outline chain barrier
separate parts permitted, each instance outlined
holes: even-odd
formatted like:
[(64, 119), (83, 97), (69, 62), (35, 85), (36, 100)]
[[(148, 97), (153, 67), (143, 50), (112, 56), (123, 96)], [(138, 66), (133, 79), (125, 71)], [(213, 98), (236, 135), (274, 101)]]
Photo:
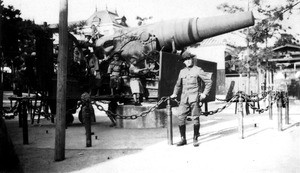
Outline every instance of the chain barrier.
[(142, 113), (127, 116), (121, 115), (114, 113), (113, 112), (109, 110), (105, 110), (102, 105), (97, 103), (96, 101), (92, 101), (92, 104), (95, 104), (97, 108), (99, 111), (103, 111), (109, 116), (113, 116), (114, 118), (121, 119), (129, 119), (133, 120), (138, 118), (139, 117), (143, 117), (147, 115), (151, 112), (152, 112), (156, 109), (164, 102), (169, 98), (167, 97), (162, 97), (158, 103), (157, 101), (157, 104), (153, 106), (149, 109), (145, 111), (140, 112)]
[[(129, 119), (133, 120), (138, 118), (139, 117), (143, 117), (147, 115), (151, 112), (152, 112), (156, 109), (164, 102), (169, 99), (171, 98), (167, 97), (162, 97), (160, 101), (155, 105), (149, 109), (138, 114), (126, 116), (117, 114), (109, 110), (105, 110), (102, 105), (97, 103), (96, 101), (92, 101), (92, 104), (96, 105), (97, 109), (100, 111), (104, 111), (108, 116), (112, 116), (118, 119)], [(212, 111), (205, 112), (201, 112), (200, 115), (202, 115), (206, 116), (211, 115), (222, 112), (222, 111), (228, 107), (234, 102), (237, 100), (238, 96), (239, 95), (235, 95), (229, 102), (222, 107)], [(175, 99), (172, 100), (175, 101), (178, 103), (179, 102)]]
[(211, 115), (222, 112), (222, 111), (228, 107), (233, 103), (231, 102), (235, 102), (237, 100), (238, 96), (237, 94), (229, 100), (227, 104), (226, 104), (222, 107), (221, 108), (217, 108), (217, 109), (213, 111), (201, 112), (200, 115), (202, 115), (206, 116)]
[[(269, 110), (270, 106), (274, 104), (279, 98), (280, 96), (281, 98), (282, 94), (281, 92), (276, 92), (268, 91), (267, 93), (271, 95), (271, 101), (269, 105), (265, 108), (260, 108), (254, 107), (256, 106), (247, 101), (248, 99), (249, 101), (249, 96), (245, 94), (242, 95), (242, 96), (245, 100), (247, 105), (249, 106), (255, 111), (259, 113), (262, 113), (268, 110)], [(285, 105), (286, 104), (288, 99), (287, 97), (283, 97), (283, 105)], [(265, 99), (266, 97), (268, 95), (265, 95)], [(250, 101), (252, 101), (251, 99)]]
[[(246, 104), (248, 104), (253, 110), (257, 112), (262, 113), (268, 110), (269, 110), (270, 106), (274, 104), (279, 98), (279, 97), (283, 97), (283, 105), (286, 105), (288, 102), (288, 97), (283, 95), (281, 92), (276, 92), (269, 90), (271, 91), (269, 91), (262, 93), (262, 95), (263, 97), (255, 99), (251, 99), (254, 97), (258, 97), (258, 94), (248, 95), (244, 92), (242, 91), (238, 91), (236, 95), (235, 95), (229, 100), (227, 104), (220, 108), (215, 109), (217, 110), (205, 112), (201, 112), (201, 115), (208, 116), (208, 115), (212, 115), (218, 113), (219, 113), (231, 105), (231, 103), (237, 101), (237, 99), (240, 92), (245, 100)], [(271, 103), (266, 108), (262, 108), (262, 109), (256, 107), (252, 104), (249, 102), (258, 102), (262, 100), (267, 98), (268, 95), (272, 96), (271, 97)], [(219, 99), (218, 99), (216, 100), (221, 100)]]
[[(274, 104), (279, 98), (281, 95), (283, 98), (283, 105), (287, 104), (288, 100), (289, 99), (280, 92), (269, 91), (262, 94), (263, 96), (262, 98), (254, 99), (250, 99), (257, 96), (258, 98), (258, 94), (251, 95), (247, 95), (245, 92), (239, 91), (225, 104), (225, 105), (215, 110), (205, 112), (201, 112), (200, 115), (204, 116), (213, 115), (221, 112), (225, 109), (229, 107), (232, 103), (238, 101), (239, 93), (242, 93), (242, 96), (245, 100), (246, 104), (247, 104), (255, 111), (259, 113), (262, 113), (268, 110), (269, 110), (270, 106)], [(133, 120), (139, 118), (137, 117), (142, 117), (146, 116), (151, 112), (152, 112), (158, 108), (161, 104), (171, 98), (167, 97), (162, 97), (158, 103), (157, 101), (157, 104), (153, 106), (149, 109), (138, 114), (131, 115), (127, 116), (121, 115), (115, 113), (110, 110), (105, 110), (101, 104), (97, 103), (97, 101), (93, 100), (90, 103), (95, 105), (99, 111), (103, 111), (109, 116), (111, 116), (118, 119), (129, 119)], [(254, 105), (249, 102), (253, 101), (251, 102), (257, 102), (267, 98), (266, 97), (270, 94), (271, 96), (271, 103), (265, 108), (258, 108)], [(82, 106), (84, 102), (80, 101), (79, 101), (75, 107), (68, 110), (69, 111), (76, 110)], [(108, 102), (98, 101), (98, 102), (106, 104), (110, 103)], [(179, 102), (175, 99), (172, 100), (176, 102), (179, 104)]]
[[(255, 94), (247, 95), (245, 92), (241, 91), (237, 92), (240, 93), (241, 93), (243, 97), (252, 102), (258, 102), (264, 99), (266, 99), (266, 97), (273, 91), (269, 91), (261, 93), (262, 97), (260, 98), (259, 99), (259, 94)], [(254, 98), (256, 99), (253, 99)]]
[[(240, 92), (242, 97), (245, 101), (253, 110), (257, 112), (262, 113), (270, 109), (270, 105), (272, 105), (279, 99), (281, 92), (278, 92), (270, 91), (262, 93), (263, 97), (261, 98), (255, 99), (251, 99), (254, 97), (258, 97), (258, 94), (251, 95), (247, 95), (246, 93), (242, 91), (238, 91), (225, 105), (215, 110), (205, 112), (201, 112), (200, 115), (204, 116), (213, 115), (221, 112), (225, 109), (229, 107), (233, 102), (237, 102)], [(110, 110), (105, 110), (101, 104), (97, 103), (98, 102), (107, 104), (107, 102), (104, 102), (93, 100), (90, 103), (95, 105), (99, 111), (103, 111), (109, 116), (111, 116), (118, 119), (129, 119), (133, 120), (139, 118), (137, 117), (142, 117), (146, 116), (151, 112), (152, 112), (157, 109), (160, 105), (169, 99), (172, 99), (169, 97), (162, 97), (156, 104), (147, 110), (143, 111), (138, 114), (130, 115), (126, 116), (115, 113)], [(265, 108), (259, 109), (261, 108), (254, 107), (256, 106), (250, 103), (251, 102), (257, 102), (267, 98), (266, 97), (270, 94), (271, 96), (271, 103)], [(76, 106), (75, 108), (69, 109), (70, 110), (77, 109), (82, 105), (82, 101), (79, 101)], [(288, 99), (287, 97), (283, 97), (283, 104), (287, 103)], [(172, 100), (178, 103), (180, 103), (175, 99)]]
[[(262, 97), (260, 98), (259, 99), (259, 94), (254, 94), (248, 95), (244, 92), (243, 91), (239, 91), (236, 93), (241, 93), (245, 95), (247, 98), (248, 96), (248, 100), (250, 100), (254, 102), (260, 101), (266, 98), (266, 97), (271, 91), (261, 93)], [(236, 96), (235, 94), (234, 96), (229, 99), (223, 99), (215, 98), (219, 101), (226, 101), (226, 102), (231, 100), (232, 98)], [(253, 97), (258, 98), (256, 99), (252, 99)]]

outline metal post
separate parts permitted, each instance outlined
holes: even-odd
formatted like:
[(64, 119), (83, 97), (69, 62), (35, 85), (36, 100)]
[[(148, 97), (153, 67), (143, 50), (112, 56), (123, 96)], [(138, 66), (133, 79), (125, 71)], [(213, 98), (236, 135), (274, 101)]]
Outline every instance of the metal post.
[(19, 127), (22, 127), (23, 123), (22, 125), (23, 121), (22, 118), (23, 120), (22, 113), (22, 102), (21, 104), (22, 100), (19, 98), (17, 98), (15, 102), (15, 104), (19, 104), (17, 106), (17, 110), (19, 122)]
[(272, 94), (271, 91), (268, 97), (269, 103), (269, 120), (272, 120), (273, 118), (273, 110), (272, 105), (273, 107), (272, 102)]
[(205, 112), (208, 112), (208, 102), (204, 102), (205, 110)]
[(167, 131), (168, 143), (169, 145), (173, 145), (173, 136), (172, 121), (172, 110), (171, 103), (171, 99), (170, 96), (167, 100), (167, 107), (166, 105), (167, 110), (168, 120)]
[(288, 125), (289, 123), (289, 101), (288, 92), (286, 92), (285, 95), (285, 124)]
[(279, 92), (279, 96), (277, 102), (278, 117), (278, 131), (282, 131), (282, 92)]
[(242, 139), (244, 139), (244, 131), (243, 120), (244, 116), (243, 111), (243, 102), (242, 93), (239, 93), (238, 108), (238, 125), (239, 137)]
[(28, 139), (28, 121), (27, 108), (26, 108), (28, 103), (26, 102), (28, 101), (24, 100), (21, 99), (19, 103), (20, 105), (21, 103), (21, 111), (18, 113), (21, 114), (22, 118), (22, 122), (23, 138), (23, 144), (29, 144)]
[(90, 147), (92, 146), (91, 129), (91, 111), (90, 107), (91, 107), (90, 99), (90, 95), (87, 93), (83, 93), (81, 97), (82, 101), (82, 114), (84, 122), (86, 133), (86, 147)]

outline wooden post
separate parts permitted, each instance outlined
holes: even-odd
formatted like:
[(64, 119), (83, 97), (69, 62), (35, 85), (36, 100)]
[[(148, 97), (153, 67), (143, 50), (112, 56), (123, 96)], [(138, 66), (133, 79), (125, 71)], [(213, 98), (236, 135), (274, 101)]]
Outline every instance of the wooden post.
[(270, 93), (268, 97), (269, 103), (269, 120), (272, 120), (273, 118), (273, 112), (272, 105), (273, 107), (272, 102), (272, 93)]
[(167, 131), (168, 143), (169, 145), (173, 145), (173, 134), (172, 123), (173, 125), (172, 120), (172, 111), (171, 102), (171, 98), (168, 98), (167, 103), (167, 107), (166, 105), (167, 110), (168, 120)]
[[(253, 91), (251, 91), (251, 97), (250, 97), (252, 100), (253, 96)], [(253, 109), (253, 114), (255, 114), (255, 109)], [(255, 101), (252, 102), (255, 107)], [(255, 98), (256, 98), (256, 97), (255, 96)]]
[(23, 138), (23, 144), (29, 144), (28, 139), (28, 121), (27, 108), (27, 104), (30, 104), (27, 101), (29, 100), (22, 99), (21, 98), (19, 102), (21, 109), (22, 110), (18, 113), (21, 114), (22, 120), (23, 124), (22, 122)]
[(280, 95), (278, 99), (277, 102), (278, 118), (278, 131), (282, 131), (282, 92), (279, 93)]
[(285, 95), (286, 99), (285, 102), (286, 100), (285, 105), (285, 124), (288, 125), (289, 123), (289, 100), (288, 93), (287, 91)]
[(238, 125), (239, 137), (242, 139), (244, 139), (244, 133), (243, 118), (244, 117), (243, 110), (243, 100), (242, 95), (243, 94), (239, 93), (238, 106)]
[(60, 161), (65, 159), (65, 139), (66, 117), (66, 91), (67, 73), (67, 69), (68, 47), (68, 32), (67, 28), (68, 24), (67, 18), (68, 20), (68, 0), (60, 0), (59, 26), (59, 51), (58, 60), (57, 83), (57, 90), (56, 119), (56, 123), (55, 146), (55, 151), (54, 160), (56, 161)]
[(91, 129), (91, 117), (92, 113), (91, 110), (90, 95), (87, 93), (83, 93), (81, 97), (82, 103), (82, 114), (84, 122), (86, 133), (86, 147), (90, 147), (92, 146)]

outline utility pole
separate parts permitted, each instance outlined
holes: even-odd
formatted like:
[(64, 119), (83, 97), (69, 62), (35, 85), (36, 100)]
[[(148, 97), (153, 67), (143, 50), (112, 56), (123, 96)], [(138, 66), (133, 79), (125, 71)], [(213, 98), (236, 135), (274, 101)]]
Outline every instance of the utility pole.
[(65, 140), (66, 118), (66, 95), (67, 73), (67, 69), (68, 47), (68, 32), (67, 28), (68, 24), (68, 0), (60, 0), (59, 24), (59, 49), (58, 60), (57, 83), (57, 89), (56, 118), (56, 122), (55, 145), (55, 156), (54, 160), (56, 161), (60, 161), (65, 159)]
[(1, 18), (3, 10), (2, 7), (2, 0), (0, 0), (0, 69), (1, 67), (0, 74), (0, 110), (3, 110), (3, 92), (4, 94), (3, 89), (4, 91), (3, 82), (3, 72), (2, 70), (4, 58), (3, 56), (2, 41), (2, 18)]

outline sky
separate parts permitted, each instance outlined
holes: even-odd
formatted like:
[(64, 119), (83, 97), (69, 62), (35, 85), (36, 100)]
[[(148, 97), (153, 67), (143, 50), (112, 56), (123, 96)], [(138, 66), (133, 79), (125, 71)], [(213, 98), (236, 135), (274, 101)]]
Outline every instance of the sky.
[[(71, 21), (85, 20), (89, 17), (95, 12), (96, 8), (99, 10), (103, 10), (107, 8), (108, 10), (113, 11), (117, 10), (118, 14), (121, 16), (125, 15), (128, 20), (128, 24), (133, 24), (137, 23), (136, 16), (147, 17), (152, 16), (154, 21), (164, 20), (181, 17), (199, 17), (212, 16), (217, 13), (221, 14), (221, 11), (216, 10), (216, 6), (225, 0), (188, 0), (188, 4), (186, 0), (114, 0), (69, 0), (68, 3), (68, 20)], [(16, 9), (20, 9), (22, 14), (22, 18), (27, 19), (34, 19), (36, 23), (40, 24), (45, 21), (48, 23), (58, 23), (59, 15), (59, 0), (4, 0), (5, 5), (12, 4)]]
[[(224, 2), (229, 2), (241, 6), (247, 7), (248, 1), (246, 0), (68, 0), (68, 21), (76, 21), (85, 20), (91, 16), (97, 8), (98, 11), (106, 9), (110, 11), (117, 11), (120, 17), (126, 16), (129, 26), (136, 26), (137, 24), (136, 16), (145, 17), (152, 17), (152, 22), (153, 22), (178, 18), (195, 17), (206, 17), (220, 15), (224, 14), (219, 10), (217, 10), (216, 6)], [(15, 9), (21, 10), (21, 18), (33, 20), (38, 24), (45, 22), (52, 24), (59, 22), (59, 6), (60, 0), (4, 0), (4, 6), (13, 5)], [(284, 22), (293, 27), (295, 32), (300, 34), (300, 12), (296, 13), (289, 19)], [(281, 3), (285, 0), (272, 0), (272, 4)]]

